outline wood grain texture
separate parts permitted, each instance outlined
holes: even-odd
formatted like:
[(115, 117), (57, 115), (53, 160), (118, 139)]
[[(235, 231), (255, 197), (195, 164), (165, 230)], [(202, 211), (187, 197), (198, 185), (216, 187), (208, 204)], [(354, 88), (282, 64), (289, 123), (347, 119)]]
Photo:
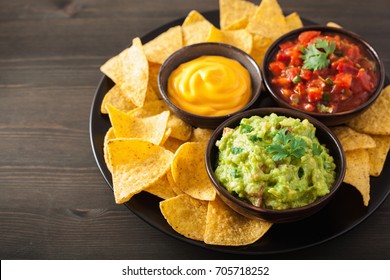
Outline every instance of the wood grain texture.
[[(96, 165), (91, 149), (89, 137), (89, 113), (95, 90), (101, 76), (98, 66), (128, 45), (133, 37), (141, 36), (163, 24), (184, 16), (193, 9), (203, 12), (218, 9), (218, 1), (144, 0), (73, 0), (0, 1), (0, 243), (0, 259), (233, 259), (241, 256), (212, 252), (176, 240), (151, 227), (134, 215), (125, 207), (114, 203), (112, 192), (106, 185)], [(303, 17), (322, 24), (332, 20), (364, 36), (377, 50), (384, 61), (385, 68), (390, 69), (390, 23), (387, 0), (304, 1), (280, 0), (280, 4), (286, 12), (296, 11)], [(287, 254), (251, 257), (269, 259), (390, 259), (390, 202), (388, 198), (379, 209), (359, 226), (337, 238), (321, 245)]]

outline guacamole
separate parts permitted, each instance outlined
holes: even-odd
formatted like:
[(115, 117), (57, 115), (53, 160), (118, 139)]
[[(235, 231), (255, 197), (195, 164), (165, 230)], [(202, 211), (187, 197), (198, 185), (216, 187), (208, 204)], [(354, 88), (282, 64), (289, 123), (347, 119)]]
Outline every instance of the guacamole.
[(315, 127), (308, 121), (272, 114), (263, 117), (255, 116), (242, 119), (239, 126), (233, 129), (225, 128), (221, 139), (216, 142), (219, 152), (215, 173), (217, 178), (228, 191), (256, 206), (280, 210), (304, 206), (327, 194), (335, 181), (335, 168), (334, 159), (330, 156), (326, 147), (320, 144), (315, 135)]

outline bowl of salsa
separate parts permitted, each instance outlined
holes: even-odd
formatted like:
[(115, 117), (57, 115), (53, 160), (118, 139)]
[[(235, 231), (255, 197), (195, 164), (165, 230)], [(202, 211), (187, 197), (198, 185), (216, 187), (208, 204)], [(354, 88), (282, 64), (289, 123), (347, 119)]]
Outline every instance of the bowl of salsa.
[(159, 72), (158, 81), (160, 92), (163, 99), (169, 107), (175, 114), (186, 122), (196, 127), (209, 128), (215, 128), (226, 119), (235, 114), (247, 110), (256, 102), (261, 93), (262, 77), (260, 68), (252, 58), (245, 52), (233, 46), (227, 44), (210, 42), (191, 45), (183, 48), (172, 54), (162, 65)]
[(340, 28), (321, 26), (310, 26), (294, 30), (284, 35), (275, 41), (266, 52), (263, 64), (263, 75), (265, 86), (280, 106), (301, 111), (314, 117), (331, 126), (345, 123), (354, 117), (363, 112), (375, 101), (384, 85), (385, 73), (383, 64), (374, 48), (357, 34)]

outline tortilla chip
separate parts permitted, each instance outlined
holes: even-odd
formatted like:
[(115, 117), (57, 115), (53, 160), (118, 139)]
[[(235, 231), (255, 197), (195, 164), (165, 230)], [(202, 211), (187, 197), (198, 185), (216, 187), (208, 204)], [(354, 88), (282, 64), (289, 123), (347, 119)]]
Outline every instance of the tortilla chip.
[[(191, 11), (187, 16), (182, 26), (183, 38), (183, 45), (186, 46), (207, 41), (209, 38), (212, 31), (213, 25), (198, 12), (196, 11)], [(216, 29), (214, 26), (214, 31)]]
[(191, 10), (185, 19), (182, 25), (182, 27), (185, 27), (193, 24), (199, 22), (208, 22), (208, 20), (201, 14), (197, 11), (195, 10)]
[(191, 142), (208, 142), (214, 130), (202, 128), (194, 128), (191, 136), (189, 140)]
[(185, 193), (197, 199), (204, 200), (215, 200), (216, 192), (208, 176), (205, 165), (205, 152), (207, 143), (201, 142), (187, 142), (181, 146), (176, 152), (171, 166), (173, 178), (178, 187)]
[(107, 76), (115, 83), (119, 85), (119, 84), (123, 83), (124, 78), (123, 75), (122, 65), (128, 51), (128, 48), (124, 50), (119, 54), (111, 58), (100, 67), (101, 72), (102, 72)]
[(209, 33), (205, 41), (206, 42), (223, 42), (224, 40), (224, 36), (222, 32), (222, 31), (215, 27), (216, 26), (211, 25), (209, 31)]
[(122, 90), (121, 90), (120, 86), (116, 85), (114, 85), (105, 95), (101, 105), (101, 113), (105, 114), (109, 113), (108, 112), (106, 108), (107, 104), (109, 104), (122, 111), (127, 112), (137, 107), (130, 101), (132, 100), (127, 99), (127, 95), (123, 94)]
[(204, 237), (205, 244), (232, 246), (240, 246), (254, 243), (264, 235), (268, 231), (272, 224), (268, 222), (258, 220), (250, 219), (239, 214), (234, 211), (223, 203), (220, 198), (216, 197), (214, 201), (209, 202), (206, 221), (206, 227)]
[(234, 30), (228, 31), (230, 30), (223, 31), (223, 42), (234, 46), (240, 49), (249, 54), (252, 50), (253, 41), (252, 36), (248, 31), (243, 29), (244, 30)]
[(176, 26), (169, 29), (168, 30), (144, 45), (144, 50), (148, 61), (151, 62), (161, 64), (174, 52), (183, 47), (183, 43), (181, 26)]
[(286, 22), (288, 27), (289, 32), (290, 31), (303, 27), (303, 24), (299, 16), (296, 12), (294, 12), (289, 15), (285, 17)]
[(247, 29), (249, 32), (257, 34), (274, 40), (284, 34), (288, 32), (288, 26), (282, 10), (277, 1), (275, 0), (262, 0), (253, 18), (248, 24)]
[(149, 69), (148, 68), (148, 62), (142, 46), (141, 40), (139, 38), (135, 38), (132, 45), (125, 54), (123, 58), (122, 66), (123, 76), (124, 78), (120, 86), (122, 90), (133, 103), (135, 105), (139, 107), (143, 106), (145, 100), (148, 84)]
[(143, 139), (158, 145), (161, 143), (164, 137), (167, 126), (168, 119), (170, 114), (169, 111), (165, 111), (157, 115), (152, 116), (143, 118), (135, 117), (129, 114), (123, 112), (108, 104), (107, 108), (109, 113), (110, 120), (115, 133), (116, 137), (121, 138), (134, 138)]
[(112, 175), (115, 200), (118, 204), (126, 202), (134, 195), (146, 189), (166, 174), (169, 168), (173, 158), (173, 154), (164, 148), (149, 142), (139, 139), (117, 139), (108, 140), (108, 147), (111, 165), (112, 165)]
[(223, 29), (224, 31), (235, 30), (245, 29), (247, 26), (249, 22), (248, 18), (245, 17), (235, 22)]
[(369, 175), (370, 169), (369, 159), (369, 155), (366, 149), (360, 149), (356, 150), (349, 151), (345, 153), (346, 157), (346, 172), (344, 182), (349, 184), (355, 187), (361, 194), (363, 198), (363, 202), (365, 206), (368, 206), (370, 198), (370, 179)]
[(357, 132), (354, 130), (346, 126), (338, 126), (340, 127), (335, 127), (331, 128), (334, 133), (335, 133), (342, 145), (344, 151), (348, 151), (360, 149), (366, 149), (375, 148), (376, 146), (374, 139), (368, 135)]
[[(175, 114), (170, 114), (168, 121), (167, 128), (171, 129), (170, 137), (172, 137), (184, 141), (188, 140), (191, 135), (192, 131), (192, 127), (179, 118)], [(165, 102), (161, 100), (156, 100), (146, 103), (143, 108), (134, 109), (133, 111), (129, 112), (129, 114), (135, 117), (140, 117), (140, 118), (153, 116), (169, 109)]]
[(167, 172), (167, 178), (173, 191), (177, 194), (176, 195), (184, 194), (184, 192), (180, 190), (180, 189), (176, 184), (173, 178), (172, 172), (171, 169)]
[[(149, 73), (148, 86), (153, 89), (157, 96), (160, 96), (160, 92), (158, 86), (158, 75), (161, 65), (159, 64), (149, 62)], [(161, 99), (160, 97), (159, 99)]]
[(219, 0), (220, 20), (220, 25), (221, 29), (225, 29), (235, 23), (244, 19), (248, 20), (252, 18), (255, 14), (258, 6), (248, 1), (242, 0)]
[(207, 209), (208, 202), (195, 199), (185, 194), (183, 194), (164, 201), (160, 202), (160, 209), (164, 217), (167, 221), (170, 226), (177, 232), (191, 239), (203, 241), (204, 234), (205, 230), (206, 221)]
[(110, 127), (106, 133), (104, 139), (103, 149), (104, 159), (107, 167), (110, 172), (112, 172), (112, 165), (111, 165), (109, 152), (108, 145), (109, 140), (117, 138), (116, 137), (114, 131), (112, 127)]
[(341, 28), (343, 27), (338, 24), (333, 22), (329, 22), (325, 25), (329, 27)]
[[(176, 194), (173, 190), (168, 179), (166, 174), (159, 179), (147, 188), (144, 190), (160, 198), (164, 199), (168, 199), (176, 196)], [(167, 175), (169, 172), (168, 170)]]
[(389, 112), (390, 108), (390, 85), (383, 89), (380, 95), (376, 101), (364, 112), (347, 123), (347, 125), (356, 130), (360, 132), (377, 135), (390, 135), (390, 116)]
[(259, 66), (262, 67), (262, 64), (264, 56), (266, 52), (271, 45), (273, 41), (272, 39), (258, 34), (253, 34), (253, 45), (252, 50), (250, 54)]
[(383, 169), (390, 147), (390, 136), (372, 136), (376, 144), (376, 148), (369, 149), (367, 150), (369, 155), (370, 165), (370, 175), (375, 176), (379, 176), (381, 173)]

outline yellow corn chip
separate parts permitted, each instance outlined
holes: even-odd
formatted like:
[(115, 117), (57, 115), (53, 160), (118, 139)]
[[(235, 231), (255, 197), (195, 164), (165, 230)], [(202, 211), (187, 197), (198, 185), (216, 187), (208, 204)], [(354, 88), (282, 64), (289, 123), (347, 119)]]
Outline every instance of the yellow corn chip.
[(110, 105), (107, 106), (109, 114), (110, 120), (114, 130), (116, 137), (121, 138), (134, 138), (143, 139), (158, 145), (161, 143), (164, 137), (167, 126), (168, 119), (170, 114), (168, 110), (156, 115), (149, 117), (142, 118), (134, 117), (121, 111)]
[(109, 104), (122, 111), (127, 112), (136, 108), (134, 104), (127, 97), (122, 91), (118, 85), (114, 85), (106, 94), (102, 102), (101, 109), (101, 113), (105, 114), (109, 113), (108, 112), (105, 105)]
[(214, 130), (202, 128), (194, 128), (191, 136), (189, 140), (191, 142), (208, 142)]
[(248, 18), (245, 17), (233, 23), (225, 28), (222, 29), (225, 31), (232, 30), (236, 30), (245, 29), (247, 26), (249, 22)]
[[(162, 177), (152, 184), (147, 188), (144, 190), (160, 198), (164, 199), (168, 199), (176, 196), (176, 194), (173, 190), (168, 180), (167, 175), (162, 176)], [(170, 173), (168, 169), (167, 174)]]
[(366, 134), (360, 133), (346, 126), (340, 126), (338, 127), (333, 127), (332, 130), (336, 135), (340, 141), (342, 145), (344, 151), (347, 151), (360, 149), (375, 148), (376, 144), (373, 138)]
[(161, 65), (156, 63), (153, 63), (149, 62), (149, 74), (148, 85), (156, 94), (158, 96), (160, 95), (158, 85), (158, 75)]
[(114, 131), (112, 127), (111, 126), (107, 132), (106, 132), (104, 140), (103, 149), (104, 157), (106, 165), (109, 171), (112, 172), (112, 167), (111, 165), (109, 152), (108, 145), (109, 140), (117, 138), (116, 137)]
[(347, 125), (356, 130), (360, 132), (377, 135), (390, 135), (390, 116), (389, 112), (390, 108), (390, 85), (383, 90), (377, 100), (364, 112), (360, 115), (348, 122)]
[(289, 29), (281, 8), (276, 0), (262, 0), (258, 8), (254, 17), (249, 22), (247, 28), (249, 32), (261, 35), (270, 38), (274, 40), (286, 33)]
[[(192, 127), (179, 118), (175, 114), (170, 114), (168, 121), (167, 128), (171, 129), (170, 135), (168, 136), (184, 141), (188, 140), (191, 135), (192, 131)], [(134, 117), (138, 117), (142, 118), (145, 117), (149, 117), (160, 113), (164, 111), (168, 111), (169, 109), (165, 102), (161, 100), (157, 100), (146, 103), (144, 107), (135, 109), (128, 113)]]
[(140, 139), (117, 139), (108, 140), (108, 147), (111, 165), (115, 200), (117, 204), (126, 202), (134, 195), (146, 189), (166, 174), (169, 168), (173, 158), (173, 154), (169, 151), (157, 145)]
[(102, 72), (107, 76), (115, 83), (118, 85), (122, 83), (123, 83), (124, 79), (123, 75), (122, 64), (125, 59), (126, 55), (127, 57), (128, 48), (124, 50), (119, 54), (111, 58), (100, 67), (101, 72)]
[(160, 202), (160, 208), (163, 215), (167, 221), (170, 226), (177, 232), (191, 239), (198, 240), (202, 241), (204, 235), (206, 222), (207, 208), (208, 202), (195, 199), (185, 194), (183, 194), (164, 201)]
[(250, 244), (255, 242), (263, 236), (268, 231), (272, 224), (268, 222), (257, 220), (247, 218), (237, 213), (227, 206), (217, 197), (214, 201), (209, 202), (206, 221), (206, 227), (204, 237), (204, 242), (208, 244), (231, 246), (240, 246)]
[(286, 17), (285, 18), (288, 27), (288, 31), (289, 31), (303, 27), (303, 24), (299, 16), (296, 12), (294, 12), (292, 13)]
[(263, 59), (266, 52), (272, 43), (273, 41), (272, 39), (258, 34), (253, 34), (253, 45), (252, 50), (250, 54), (256, 62), (261, 68), (263, 60)]
[(139, 107), (143, 106), (145, 100), (148, 84), (149, 69), (148, 68), (148, 62), (142, 46), (141, 40), (139, 38), (135, 38), (132, 45), (125, 54), (123, 58), (122, 67), (123, 75), (124, 79), (120, 84), (121, 89), (133, 103), (135, 105)]
[(169, 170), (168, 170), (167, 174), (167, 178), (173, 191), (177, 194), (176, 195), (184, 194), (176, 184), (174, 181), (171, 169)]
[(165, 32), (161, 34), (157, 37), (144, 45), (144, 50), (147, 58), (149, 62), (161, 64), (174, 52), (183, 47), (182, 33), (181, 26), (176, 26), (169, 29)]
[(342, 28), (339, 24), (333, 22), (329, 22), (325, 25), (329, 27)]
[(361, 194), (363, 198), (363, 202), (365, 206), (368, 206), (370, 198), (370, 183), (369, 172), (370, 170), (369, 157), (368, 153), (366, 149), (360, 149), (356, 150), (349, 151), (345, 153), (346, 157), (346, 172), (345, 177), (343, 181), (355, 187)]
[(201, 14), (197, 11), (195, 10), (191, 10), (185, 19), (182, 25), (182, 27), (185, 27), (193, 24), (197, 22), (208, 22), (206, 18)]
[(202, 200), (215, 200), (216, 192), (208, 176), (206, 169), (204, 156), (207, 143), (201, 142), (187, 142), (180, 147), (176, 152), (171, 167), (173, 178), (177, 186), (185, 193), (195, 198)]
[(379, 176), (381, 173), (383, 169), (387, 156), (390, 146), (390, 136), (373, 136), (371, 137), (375, 140), (376, 146), (375, 148), (369, 149), (367, 150), (369, 155), (370, 163), (370, 175), (375, 176)]
[(242, 20), (247, 21), (253, 17), (256, 12), (258, 6), (248, 1), (242, 0), (219, 0), (220, 18), (220, 25), (221, 29), (225, 29), (235, 23)]
[(223, 42), (234, 46), (240, 49), (249, 54), (252, 50), (253, 40), (252, 41), (252, 36), (247, 30), (241, 29), (243, 30), (227, 30), (223, 31)]

